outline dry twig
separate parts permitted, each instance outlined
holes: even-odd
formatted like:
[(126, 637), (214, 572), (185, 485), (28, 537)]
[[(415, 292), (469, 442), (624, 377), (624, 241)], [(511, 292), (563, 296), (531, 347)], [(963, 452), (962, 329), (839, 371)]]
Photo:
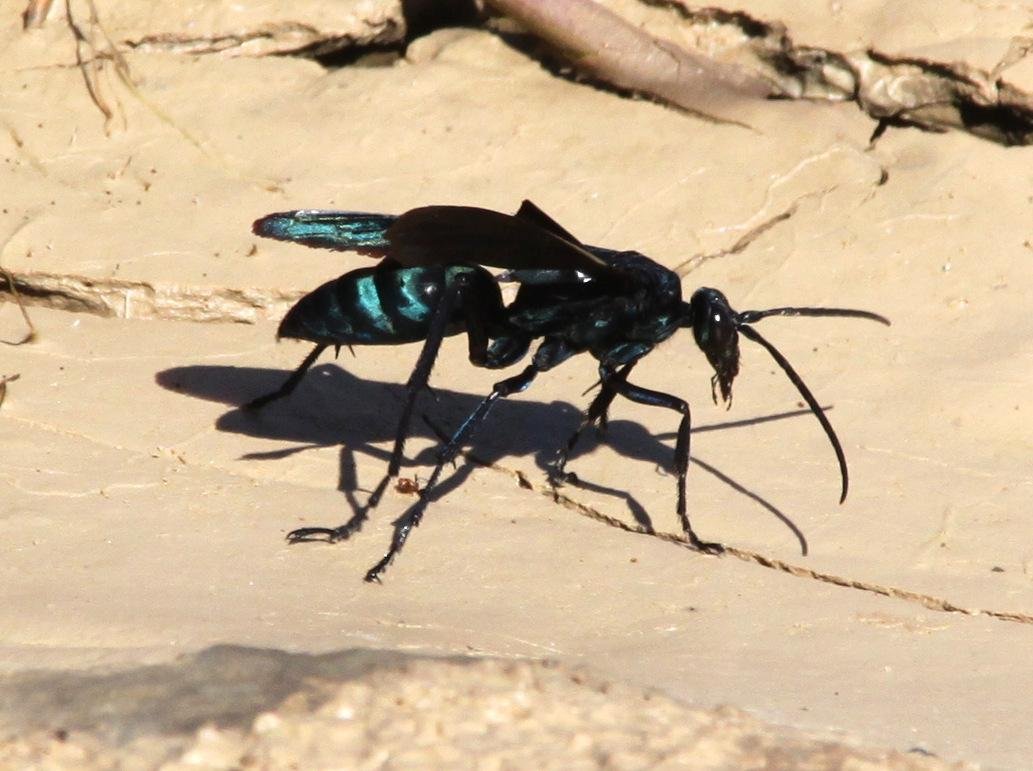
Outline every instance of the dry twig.
[(611, 11), (590, 0), (488, 0), (488, 4), (552, 46), (577, 69), (586, 75), (626, 90), (651, 96), (697, 114), (725, 122), (739, 123), (732, 102), (738, 98), (764, 98), (773, 95), (773, 87), (765, 80), (735, 65), (715, 61), (667, 40), (659, 39), (632, 25)]
[(9, 376), (0, 376), (0, 405), (1, 407), (6, 396), (7, 388), (7, 383), (12, 382), (20, 378), (20, 374), (17, 373)]
[(30, 0), (25, 10), (22, 15), (23, 19), (23, 29), (29, 29), (41, 27), (45, 21), (54, 0)]

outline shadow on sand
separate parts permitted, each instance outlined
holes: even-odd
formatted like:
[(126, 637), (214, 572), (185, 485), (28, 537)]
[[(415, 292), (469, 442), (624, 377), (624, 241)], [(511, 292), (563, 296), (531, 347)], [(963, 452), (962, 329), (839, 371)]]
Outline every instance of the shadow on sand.
[[(222, 403), (232, 407), (216, 420), (217, 430), (294, 444), (274, 451), (246, 453), (243, 460), (278, 460), (313, 448), (341, 446), (338, 488), (345, 496), (356, 516), (367, 507), (357, 499), (356, 452), (383, 460), (386, 467), (397, 426), (395, 420), (405, 396), (405, 384), (362, 379), (333, 364), (313, 366), (294, 393), (253, 413), (240, 407), (256, 396), (279, 388), (287, 374), (278, 369), (204, 365), (176, 367), (155, 374), (159, 386), (196, 398)], [(546, 472), (581, 419), (581, 409), (567, 402), (541, 403), (521, 397), (501, 400), (471, 442), (478, 458), (491, 465), (508, 456), (532, 455), (538, 468)], [(604, 441), (622, 456), (671, 472), (675, 431), (654, 435), (636, 422), (611, 419), (605, 436), (587, 430), (569, 460), (588, 454)], [(420, 395), (410, 435), (439, 441), (430, 424), (451, 431), (482, 402), (483, 395), (436, 388)], [(693, 456), (692, 463), (753, 501), (784, 523), (798, 539), (802, 553), (807, 554), (806, 538), (784, 512), (719, 469)], [(652, 532), (651, 521), (643, 506), (628, 491), (599, 484), (581, 474), (579, 487), (622, 499), (638, 524)], [(809, 415), (807, 408), (783, 413), (693, 427), (693, 435)], [(470, 464), (462, 464), (429, 494), (434, 501), (461, 485), (471, 471)], [(428, 447), (405, 461), (402, 467), (432, 467), (436, 461), (437, 447)], [(691, 514), (691, 474), (689, 488)]]

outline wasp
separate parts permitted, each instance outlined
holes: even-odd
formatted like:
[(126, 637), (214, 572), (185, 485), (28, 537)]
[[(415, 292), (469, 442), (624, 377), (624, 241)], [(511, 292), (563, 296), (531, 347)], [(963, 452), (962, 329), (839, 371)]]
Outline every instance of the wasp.
[[(358, 530), (390, 479), (398, 476), (417, 398), (426, 387), (444, 337), (465, 333), (471, 365), (500, 370), (519, 363), (536, 346), (528, 364), (516, 374), (500, 380), (440, 448), (434, 468), (416, 503), (398, 520), (389, 550), (366, 574), (366, 581), (378, 581), (420, 522), (443, 468), (453, 461), (498, 400), (526, 390), (538, 376), (578, 354), (588, 353), (598, 361), (598, 390), (579, 426), (561, 449), (549, 474), (553, 485), (577, 479), (565, 469), (568, 456), (587, 427), (604, 424), (615, 397), (670, 410), (680, 415), (674, 454), (678, 517), (689, 544), (705, 553), (721, 553), (722, 544), (700, 540), (691, 525), (686, 506), (686, 479), (690, 454), (691, 412), (686, 400), (630, 382), (629, 377), (637, 363), (680, 329), (689, 329), (713, 369), (712, 394), (730, 406), (733, 382), (739, 372), (739, 336), (757, 343), (767, 351), (800, 393), (831, 443), (841, 472), (841, 503), (848, 491), (848, 466), (839, 439), (814, 396), (784, 356), (754, 328), (753, 323), (770, 316), (850, 317), (890, 324), (883, 316), (863, 310), (821, 307), (787, 307), (736, 312), (718, 289), (699, 288), (685, 302), (679, 276), (642, 253), (585, 245), (529, 200), (513, 215), (471, 206), (427, 206), (396, 215), (320, 210), (301, 210), (270, 214), (253, 223), (255, 235), (335, 250), (358, 252), (379, 259), (378, 264), (353, 270), (303, 296), (288, 312), (278, 327), (278, 337), (311, 341), (315, 347), (279, 389), (246, 404), (252, 411), (291, 393), (318, 357), (330, 346), (423, 344), (408, 382), (386, 475), (366, 509), (338, 528), (308, 527), (289, 532), (287, 541), (344, 540)], [(499, 282), (516, 282), (516, 298), (505, 304)]]

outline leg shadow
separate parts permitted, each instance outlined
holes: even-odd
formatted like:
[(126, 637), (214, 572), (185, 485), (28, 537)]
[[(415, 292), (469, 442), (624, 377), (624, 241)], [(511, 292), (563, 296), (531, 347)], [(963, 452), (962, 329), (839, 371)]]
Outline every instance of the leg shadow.
[[(397, 424), (389, 417), (397, 414), (405, 397), (405, 384), (359, 378), (338, 366), (327, 364), (314, 366), (291, 395), (254, 412), (241, 407), (256, 396), (276, 389), (283, 383), (286, 373), (279, 369), (200, 365), (171, 368), (155, 374), (158, 385), (185, 395), (232, 406), (215, 421), (217, 430), (294, 445), (246, 453), (240, 457), (247, 460), (280, 460), (311, 449), (341, 446), (337, 488), (344, 496), (353, 515), (340, 527), (301, 528), (288, 536), (292, 540), (342, 540), (359, 531), (387, 490), (391, 479), (385, 476), (361, 503), (355, 456), (360, 453), (387, 463)], [(542, 403), (520, 399), (506, 399), (499, 402), (481, 431), (471, 439), (477, 461), (491, 466), (508, 456), (533, 455), (537, 466), (546, 472), (561, 442), (579, 425), (582, 410), (567, 402)], [(412, 422), (411, 438), (431, 439), (435, 444), (402, 461), (405, 468), (433, 466), (437, 459), (438, 443), (481, 403), (482, 395), (435, 388), (430, 396), (422, 393), (419, 411), (429, 413), (434, 418)], [(629, 421), (610, 421), (606, 440), (623, 456), (669, 470), (673, 462), (673, 449), (664, 442), (675, 437), (674, 431), (653, 436), (641, 425)], [(783, 511), (713, 466), (693, 457), (695, 464), (767, 510), (793, 531), (805, 555), (808, 547), (801, 531)], [(628, 491), (580, 478), (576, 486), (622, 500), (638, 524), (652, 533), (654, 527), (644, 506)], [(761, 424), (811, 414), (806, 409), (694, 427), (693, 434)], [(470, 472), (462, 466), (427, 492), (427, 506), (460, 486)], [(588, 432), (570, 455), (571, 461), (591, 453), (601, 442), (597, 432)]]

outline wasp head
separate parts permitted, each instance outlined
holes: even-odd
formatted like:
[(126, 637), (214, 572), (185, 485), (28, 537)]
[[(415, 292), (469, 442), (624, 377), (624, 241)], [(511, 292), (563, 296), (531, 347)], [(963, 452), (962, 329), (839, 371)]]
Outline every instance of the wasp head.
[(753, 327), (753, 323), (772, 316), (847, 317), (869, 319), (889, 326), (889, 320), (878, 314), (862, 310), (824, 307), (783, 307), (760, 310), (733, 311), (722, 292), (709, 288), (701, 288), (694, 292), (689, 303), (682, 303), (681, 327), (692, 327), (696, 341), (717, 373), (712, 379), (713, 394), (716, 402), (716, 390), (720, 387), (722, 399), (730, 405), (732, 383), (739, 371), (739, 352), (738, 341), (740, 334), (765, 348), (796, 388), (822, 427), (834, 449), (840, 469), (842, 482), (840, 503), (845, 500), (848, 488), (848, 476), (845, 457), (840, 443), (821, 406), (785, 357)]
[(719, 387), (722, 400), (730, 406), (733, 382), (739, 371), (739, 342), (737, 314), (731, 308), (725, 296), (720, 291), (709, 288), (700, 288), (694, 292), (690, 300), (688, 318), (683, 324), (692, 327), (695, 340), (716, 372), (711, 381), (715, 404)]

